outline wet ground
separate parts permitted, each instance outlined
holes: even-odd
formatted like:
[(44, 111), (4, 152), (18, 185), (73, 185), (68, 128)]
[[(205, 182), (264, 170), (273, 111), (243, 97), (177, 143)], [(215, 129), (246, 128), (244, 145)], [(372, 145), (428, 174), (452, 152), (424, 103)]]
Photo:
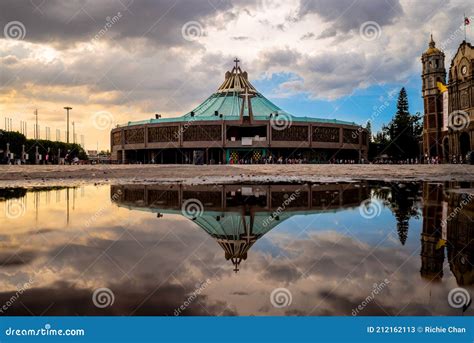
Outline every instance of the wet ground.
[(91, 183), (123, 184), (132, 183), (173, 183), (196, 184), (237, 183), (263, 183), (284, 182), (288, 183), (357, 181), (366, 180), (405, 181), (474, 181), (474, 166), (466, 165), (368, 165), (303, 164), (283, 165), (275, 164), (271, 165), (206, 165), (202, 166), (186, 165), (75, 165), (59, 166), (55, 165), (21, 166), (0, 166), (0, 187), (45, 185), (52, 186), (62, 185), (67, 186)]

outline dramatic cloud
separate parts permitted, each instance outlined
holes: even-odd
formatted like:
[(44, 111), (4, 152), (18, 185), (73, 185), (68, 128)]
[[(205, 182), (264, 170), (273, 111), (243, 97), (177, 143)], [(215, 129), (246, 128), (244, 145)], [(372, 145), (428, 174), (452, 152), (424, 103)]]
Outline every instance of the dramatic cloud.
[[(463, 37), (459, 28), (463, 12), (470, 13), (469, 4), (459, 0), (447, 1), (438, 0), (425, 3), (408, 0), (377, 1), (373, 0), (292, 0), (288, 1), (258, 0), (219, 0), (197, 1), (173, 0), (120, 1), (116, 0), (94, 1), (51, 1), (5, 0), (0, 5), (0, 28), (4, 34), (0, 38), (0, 116), (15, 118), (14, 127), (19, 127), (19, 120), (33, 120), (32, 110), (39, 109), (41, 131), (44, 127), (59, 128), (64, 133), (64, 105), (73, 106), (72, 114), (79, 134), (86, 134), (86, 146), (107, 148), (109, 143), (109, 127), (98, 129), (91, 118), (98, 112), (108, 111), (111, 115), (110, 127), (133, 120), (149, 119), (157, 112), (165, 117), (179, 115), (191, 110), (217, 88), (236, 56), (240, 58), (251, 80), (270, 85), (267, 96), (277, 98), (306, 97), (309, 101), (328, 100), (336, 104), (357, 91), (376, 85), (391, 84), (401, 86), (420, 73), (420, 55), (426, 48), (429, 34), (432, 29), (438, 45), (447, 51), (447, 63)], [(268, 81), (277, 75), (282, 81), (276, 86)]]
[(2, 2), (2, 14), (0, 23), (2, 27), (10, 21), (19, 21), (25, 24), (27, 33), (25, 39), (32, 42), (38, 42), (52, 44), (57, 44), (62, 47), (88, 41), (95, 38), (105, 26), (107, 39), (112, 41), (116, 44), (127, 46), (133, 50), (133, 39), (145, 39), (148, 43), (164, 48), (174, 47), (186, 44), (181, 35), (182, 28), (185, 23), (192, 21), (210, 22), (213, 17), (219, 12), (228, 10), (231, 6), (230, 2), (221, 1), (215, 4), (211, 1), (207, 2), (175, 0), (169, 0), (119, 1), (115, 0), (95, 1), (70, 1), (66, 2), (58, 0), (38, 1), (23, 1), (7, 0)]
[(374, 21), (383, 26), (393, 24), (397, 18), (403, 15), (403, 8), (398, 0), (375, 1), (371, 0), (341, 0), (337, 1), (325, 0), (300, 0), (298, 16), (303, 17), (309, 14), (317, 14), (326, 22), (332, 24), (333, 31), (326, 31), (325, 37), (336, 35), (338, 30), (342, 33), (347, 33), (352, 30), (359, 31), (360, 26), (365, 22), (370, 21)]

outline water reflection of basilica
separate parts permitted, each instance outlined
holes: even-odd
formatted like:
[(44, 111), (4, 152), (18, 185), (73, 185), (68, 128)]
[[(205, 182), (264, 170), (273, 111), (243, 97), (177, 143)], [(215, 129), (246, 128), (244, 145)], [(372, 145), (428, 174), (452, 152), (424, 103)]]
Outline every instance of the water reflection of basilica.
[(422, 263), (420, 272), (423, 278), (433, 281), (441, 281), (443, 277), (443, 267), (446, 255), (450, 269), (456, 279), (458, 286), (474, 285), (474, 274), (473, 270), (474, 256), (474, 196), (462, 192), (459, 188), (473, 188), (471, 183), (450, 183), (445, 185), (439, 184), (423, 184), (423, 225), (421, 239), (421, 257)]
[(185, 210), (182, 205), (191, 200), (197, 200), (202, 206), (202, 211), (191, 219), (200, 227), (216, 240), (224, 251), (225, 259), (231, 261), (234, 266), (234, 271), (238, 272), (241, 261), (247, 259), (249, 250), (256, 241), (279, 224), (295, 215), (313, 214), (337, 210), (343, 208), (357, 207), (365, 199), (369, 197), (367, 184), (321, 184), (319, 185), (231, 185), (187, 186), (181, 185), (157, 186), (153, 185), (141, 186), (111, 186), (111, 197), (121, 206), (125, 206), (132, 209), (145, 209), (155, 212), (160, 216), (164, 213), (184, 214)]
[(279, 224), (295, 215), (320, 213), (358, 207), (362, 201), (372, 196), (381, 200), (393, 213), (397, 221), (397, 229), (400, 242), (403, 246), (407, 238), (410, 218), (419, 216), (421, 207), (423, 220), (421, 236), (421, 266), (420, 273), (423, 278), (432, 282), (440, 282), (443, 277), (443, 268), (446, 256), (450, 269), (459, 285), (474, 285), (473, 265), (474, 259), (474, 228), (473, 224), (474, 212), (474, 197), (461, 192), (459, 188), (473, 188), (473, 184), (447, 183), (389, 183), (367, 182), (363, 183), (298, 185), (133, 185), (111, 187), (111, 197), (118, 205), (134, 209), (151, 211), (157, 213), (159, 218), (162, 214), (183, 214), (182, 206), (187, 200), (196, 199), (203, 205), (203, 212), (191, 219), (201, 228), (214, 238), (224, 251), (225, 259), (231, 261), (234, 267), (234, 271), (238, 271), (241, 262), (247, 259), (249, 250), (256, 241)]

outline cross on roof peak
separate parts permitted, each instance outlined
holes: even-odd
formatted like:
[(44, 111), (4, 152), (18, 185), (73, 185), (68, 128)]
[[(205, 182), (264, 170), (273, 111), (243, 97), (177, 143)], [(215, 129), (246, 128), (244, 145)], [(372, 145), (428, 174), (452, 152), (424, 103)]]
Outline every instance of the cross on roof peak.
[(242, 92), (239, 96), (246, 99), (253, 97), (255, 97), (255, 94), (251, 93), (249, 93), (249, 89), (250, 88), (246, 87), (244, 88), (244, 92)]
[(235, 64), (235, 68), (238, 68), (238, 63), (241, 61), (237, 58), (234, 59)]

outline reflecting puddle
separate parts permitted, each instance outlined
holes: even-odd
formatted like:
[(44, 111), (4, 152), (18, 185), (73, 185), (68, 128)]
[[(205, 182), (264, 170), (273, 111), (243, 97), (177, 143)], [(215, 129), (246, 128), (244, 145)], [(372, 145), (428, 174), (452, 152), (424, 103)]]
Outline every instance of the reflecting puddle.
[[(448, 302), (448, 293), (457, 287), (473, 295), (474, 225), (474, 196), (466, 189), (474, 187), (471, 183), (396, 183), (367, 182), (305, 185), (224, 185), (202, 186), (165, 185), (87, 186), (71, 188), (0, 189), (0, 261), (1, 285), (0, 304), (6, 304), (0, 314), (9, 315), (384, 315), (462, 315), (463, 308)], [(473, 315), (473, 308), (465, 306), (463, 315)]]

